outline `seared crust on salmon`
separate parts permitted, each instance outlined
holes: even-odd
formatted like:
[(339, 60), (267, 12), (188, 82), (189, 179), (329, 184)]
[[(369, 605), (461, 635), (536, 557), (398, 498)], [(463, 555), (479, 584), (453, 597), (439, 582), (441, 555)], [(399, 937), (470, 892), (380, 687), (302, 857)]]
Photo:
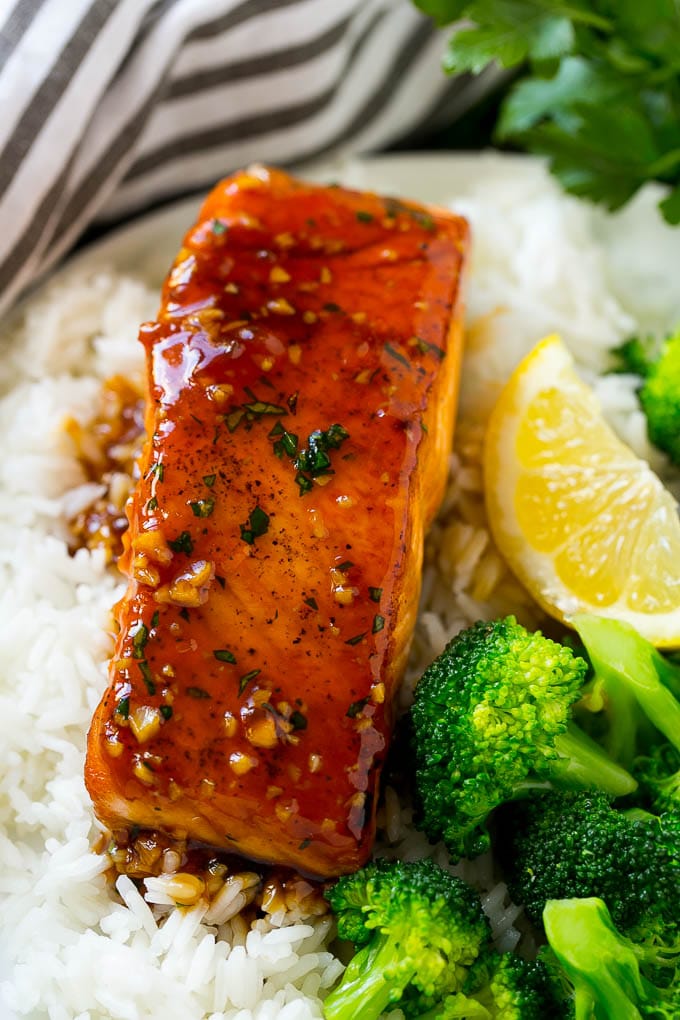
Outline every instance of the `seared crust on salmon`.
[(373, 840), (378, 777), (392, 727), (395, 693), (403, 674), (419, 598), (424, 533), (443, 495), (451, 439), (461, 344), (460, 283), (468, 242), (466, 221), (442, 210), (297, 181), (280, 172), (257, 167), (224, 180), (210, 193), (165, 282), (159, 317), (140, 329), (148, 363), (147, 433), (120, 566), (130, 581), (116, 612), (120, 630), (110, 668), (110, 684), (94, 716), (88, 739), (86, 781), (98, 816), (111, 828), (134, 825), (208, 843), (256, 859), (325, 877), (355, 870), (368, 858)]

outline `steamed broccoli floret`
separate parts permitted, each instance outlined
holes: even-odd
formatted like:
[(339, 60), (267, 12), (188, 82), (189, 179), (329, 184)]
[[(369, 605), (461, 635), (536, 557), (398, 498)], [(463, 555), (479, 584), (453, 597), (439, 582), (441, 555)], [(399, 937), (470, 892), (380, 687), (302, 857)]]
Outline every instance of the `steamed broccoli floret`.
[(487, 849), (490, 841), (484, 827), (488, 814), (501, 803), (551, 785), (600, 788), (619, 796), (633, 791), (636, 782), (571, 722), (571, 705), (579, 698), (587, 664), (565, 647), (537, 633), (530, 633), (511, 617), (491, 623), (479, 623), (455, 637), (440, 656), (428, 667), (417, 686), (412, 713), (416, 766), (416, 787), (422, 814), (422, 826), (431, 840), (443, 838), (453, 855), (474, 855)]
[(462, 989), (471, 965), (490, 942), (490, 930), (476, 893), (463, 882), (428, 860), (409, 862), (376, 861), (354, 874), (340, 878), (326, 895), (337, 918), (339, 938), (353, 940), (356, 950), (339, 984), (325, 1000), (324, 1010), (327, 1020), (373, 1020), (394, 1003), (409, 1017), (417, 1016), (437, 1004), (446, 996)]
[(665, 947), (656, 942), (631, 940), (616, 929), (605, 904), (597, 897), (547, 902), (543, 917), (546, 934), (551, 948), (572, 985), (574, 990), (576, 1020), (637, 1020), (652, 1016), (658, 1020), (676, 1020), (680, 1014), (680, 981), (676, 980), (679, 945)]
[(474, 992), (460, 993), (447, 997), (443, 1003), (419, 1017), (418, 1020), (500, 1020), (558, 1020), (572, 1015), (555, 986), (547, 968), (541, 960), (529, 961), (512, 954), (502, 954), (492, 953), (486, 964), (489, 972), (484, 984)]
[(658, 814), (669, 811), (680, 813), (680, 753), (670, 743), (657, 746), (648, 756), (641, 756), (634, 763), (634, 774), (639, 783), (639, 790), (637, 800), (654, 813)]
[(569, 792), (539, 794), (504, 811), (499, 818), (499, 851), (512, 899), (523, 904), (530, 919), (539, 924), (547, 900), (597, 896), (605, 901), (617, 925), (628, 934), (653, 930), (659, 933), (674, 929), (678, 924), (677, 900), (680, 887), (680, 815), (666, 814), (658, 817), (639, 810), (620, 811), (611, 806), (610, 798), (599, 792)]
[(651, 334), (643, 336), (635, 336), (630, 338), (617, 348), (612, 351), (616, 364), (617, 371), (628, 372), (645, 377), (652, 366), (659, 357), (660, 353), (661, 343), (659, 339)]
[(593, 687), (608, 717), (609, 729), (605, 741), (609, 753), (628, 768), (638, 755), (662, 743), (662, 736), (680, 752), (680, 667), (663, 656), (628, 623), (587, 614), (578, 614), (572, 621), (586, 648), (595, 672)]
[(652, 341), (635, 338), (622, 345), (617, 354), (627, 369), (644, 377), (638, 396), (647, 421), (647, 428), (650, 441), (666, 453), (675, 464), (680, 464), (680, 329), (665, 339), (660, 346)]

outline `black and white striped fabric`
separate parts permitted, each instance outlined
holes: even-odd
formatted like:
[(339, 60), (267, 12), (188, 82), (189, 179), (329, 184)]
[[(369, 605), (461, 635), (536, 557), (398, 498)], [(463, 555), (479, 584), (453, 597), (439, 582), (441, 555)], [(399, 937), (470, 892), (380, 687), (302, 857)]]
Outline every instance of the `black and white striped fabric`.
[(450, 120), (470, 107), (487, 86), (485, 78), (448, 81), (441, 72), (442, 37), (408, 0), (0, 0), (0, 310), (70, 249), (87, 226), (95, 220), (113, 222), (176, 195), (208, 186), (235, 167), (255, 159), (287, 166), (331, 151), (360, 152), (379, 149), (418, 130)]

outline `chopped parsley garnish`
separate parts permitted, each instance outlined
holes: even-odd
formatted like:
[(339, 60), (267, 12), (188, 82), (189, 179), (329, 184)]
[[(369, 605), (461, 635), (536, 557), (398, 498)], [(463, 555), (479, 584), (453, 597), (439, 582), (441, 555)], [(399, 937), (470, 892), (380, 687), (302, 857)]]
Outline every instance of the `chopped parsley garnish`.
[(365, 697), (350, 704), (350, 705), (345, 715), (350, 718), (355, 718), (363, 709), (369, 701), (369, 697)]
[(151, 670), (146, 660), (142, 659), (138, 664), (143, 679), (149, 695), (154, 695), (156, 692), (156, 686), (152, 676)]
[(158, 507), (158, 499), (154, 496), (148, 500), (146, 507), (147, 511), (151, 512), (155, 511)]
[(298, 436), (286, 430), (280, 421), (274, 425), (269, 434), (269, 437), (274, 438), (273, 449), (275, 455), (281, 459), (285, 455), (292, 459), (298, 453)]
[(346, 572), (354, 566), (354, 562), (347, 560), (339, 564), (335, 569), (336, 569), (342, 572)]
[(368, 590), (370, 599), (375, 603), (379, 603), (382, 596), (383, 590), (381, 587), (369, 587)]
[(304, 599), (305, 604), (311, 608), (316, 611), (318, 610), (318, 604), (315, 598), (310, 597)]
[(306, 850), (310, 845), (312, 841), (311, 837), (307, 837), (299, 844), (298, 849), (301, 850)]
[(191, 697), (197, 699), (210, 699), (211, 695), (204, 688), (196, 686), (190, 686), (186, 688), (186, 693)]
[(194, 547), (192, 538), (188, 531), (182, 531), (178, 538), (168, 541), (169, 547), (175, 552), (181, 552), (187, 555), (191, 555)]
[(117, 714), (124, 719), (128, 719), (129, 715), (129, 705), (130, 701), (129, 696), (121, 698), (116, 707), (115, 712)]
[(411, 364), (407, 358), (399, 351), (394, 348), (391, 344), (385, 342), (384, 347), (385, 352), (393, 358), (408, 368), (411, 368)]
[(326, 430), (317, 429), (308, 436), (307, 446), (300, 450), (294, 461), (294, 466), (297, 472), (295, 480), (300, 489), (300, 496), (312, 489), (312, 478), (333, 474), (329, 451), (339, 449), (344, 441), (349, 438), (349, 433), (342, 425), (335, 423)]
[(171, 718), (173, 714), (173, 710), (172, 706), (168, 705), (160, 705), (160, 712), (163, 718), (167, 721)]
[(216, 478), (216, 474), (212, 474), (204, 476), (202, 480), (207, 487), (212, 488), (214, 485)]
[(425, 354), (430, 353), (440, 360), (444, 359), (446, 355), (446, 351), (436, 345), (416, 336), (417, 337), (413, 337), (416, 346), (420, 353)]
[(154, 629), (158, 626), (159, 620), (159, 610), (155, 610), (152, 616), (151, 621), (151, 628)]
[(363, 632), (356, 635), (345, 641), (346, 644), (354, 646), (361, 642), (365, 637), (367, 632)]
[(214, 498), (210, 497), (211, 498), (201, 499), (190, 503), (190, 506), (195, 517), (202, 518), (209, 518), (213, 512), (215, 504)]
[(298, 472), (295, 477), (295, 483), (299, 486), (301, 496), (310, 491), (313, 487), (313, 481), (303, 474)]
[(296, 710), (291, 713), (289, 720), (294, 730), (306, 730), (308, 723), (307, 718), (300, 711)]
[(250, 512), (248, 522), (240, 525), (241, 539), (249, 545), (253, 545), (257, 537), (260, 537), (268, 531), (270, 518), (268, 514), (258, 505)]
[(261, 670), (256, 668), (248, 672), (240, 677), (238, 691), (239, 697), (243, 694), (249, 682), (260, 674)]
[(144, 649), (148, 640), (149, 632), (146, 626), (143, 622), (140, 622), (132, 637), (133, 655), (134, 659), (144, 659)]
[(163, 483), (164, 477), (164, 465), (160, 462), (155, 462), (151, 467), (147, 475), (147, 479), (148, 478), (155, 474), (158, 481)]
[(376, 614), (373, 620), (372, 631), (373, 635), (379, 632), (384, 628), (385, 622), (383, 615)]
[(257, 397), (253, 391), (246, 387), (245, 391), (250, 400), (235, 407), (226, 415), (225, 420), (229, 432), (233, 433), (241, 423), (245, 422), (247, 428), (252, 428), (252, 424), (266, 416), (279, 416), (288, 414), (286, 409), (280, 405), (265, 401)]
[(224, 234), (227, 230), (227, 224), (223, 221), (219, 219), (213, 219), (212, 224), (212, 231), (215, 235), (219, 236)]
[(233, 653), (226, 649), (217, 649), (213, 651), (213, 655), (216, 660), (232, 664), (236, 664), (237, 661)]
[(362, 210), (358, 210), (356, 213), (356, 218), (359, 222), (368, 223), (372, 222), (374, 220), (374, 216), (370, 212)]

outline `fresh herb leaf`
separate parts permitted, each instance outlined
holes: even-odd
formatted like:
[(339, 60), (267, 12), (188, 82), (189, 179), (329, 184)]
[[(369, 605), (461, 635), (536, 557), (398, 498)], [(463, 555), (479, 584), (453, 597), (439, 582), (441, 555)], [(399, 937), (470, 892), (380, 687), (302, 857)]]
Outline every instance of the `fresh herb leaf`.
[(304, 600), (305, 604), (314, 610), (318, 612), (318, 604), (315, 598), (310, 597), (305, 599)]
[(372, 627), (372, 633), (375, 634), (383, 630), (385, 624), (385, 620), (382, 615), (376, 614), (374, 617)]
[(308, 723), (307, 719), (300, 711), (296, 710), (290, 714), (289, 721), (294, 730), (306, 730)]
[(193, 551), (193, 541), (189, 532), (187, 531), (182, 531), (178, 538), (168, 541), (168, 544), (172, 551), (177, 552), (181, 552), (187, 555), (191, 555)]
[(233, 653), (226, 649), (217, 649), (213, 651), (213, 655), (216, 660), (232, 664), (236, 664), (237, 661)]
[(212, 230), (213, 234), (219, 236), (223, 234), (227, 231), (227, 224), (223, 221), (219, 219), (213, 219), (212, 224)]
[(389, 343), (384, 343), (384, 349), (386, 353), (409, 369), (411, 368), (411, 364), (407, 357), (406, 357)]
[(298, 473), (295, 480), (300, 488), (300, 495), (311, 490), (313, 478), (334, 473), (332, 469), (329, 451), (339, 449), (343, 442), (349, 438), (349, 432), (340, 424), (334, 423), (326, 430), (315, 429), (308, 437), (306, 447), (300, 450), (294, 461), (294, 467)]
[(167, 721), (171, 718), (173, 714), (173, 710), (172, 706), (164, 704), (160, 706), (160, 712), (163, 718)]
[(249, 545), (253, 545), (257, 537), (260, 537), (268, 531), (270, 518), (268, 514), (258, 505), (249, 514), (248, 523), (240, 525), (241, 539)]
[(448, 72), (481, 71), (494, 60), (505, 67), (522, 67), (522, 72), (503, 102), (496, 137), (549, 158), (551, 169), (566, 190), (614, 209), (626, 203), (646, 181), (655, 180), (677, 189), (660, 203), (661, 212), (671, 224), (680, 222), (680, 33), (680, 18), (673, 0), (648, 0), (644, 3), (571, 0), (505, 0), (416, 0), (417, 4), (441, 25), (463, 20), (468, 24), (457, 31), (450, 42), (444, 63)]
[(260, 674), (261, 670), (256, 668), (241, 676), (239, 680), (238, 695), (241, 696), (244, 692), (249, 682)]
[(215, 504), (214, 498), (210, 497), (211, 498), (201, 499), (190, 503), (190, 506), (194, 515), (199, 518), (209, 518), (213, 512)]
[(312, 480), (302, 473), (298, 472), (295, 477), (295, 482), (298, 486), (300, 490), (300, 496), (303, 496), (313, 488), (313, 484)]
[(342, 572), (346, 572), (354, 566), (354, 564), (352, 561), (346, 560), (337, 565), (336, 569)]
[(115, 712), (117, 714), (124, 719), (128, 719), (129, 715), (129, 708), (130, 702), (129, 695), (125, 697), (121, 698), (116, 707)]
[(356, 217), (357, 221), (364, 223), (369, 223), (373, 222), (374, 218), (373, 214), (367, 211), (361, 210), (356, 211)]
[(154, 629), (158, 626), (159, 620), (159, 610), (155, 610), (152, 616), (151, 621), (151, 628)]
[(298, 849), (302, 851), (307, 849), (310, 845), (312, 841), (310, 837), (307, 837), (299, 844)]
[(155, 511), (158, 507), (158, 499), (154, 496), (149, 499), (146, 506), (147, 512), (151, 512)]
[(190, 686), (186, 688), (186, 693), (191, 697), (195, 699), (210, 699), (211, 695), (204, 688), (196, 686)]
[(143, 622), (140, 622), (132, 637), (133, 657), (136, 659), (144, 659), (144, 650), (149, 636), (149, 632), (146, 626)]
[(214, 485), (216, 478), (216, 474), (212, 474), (203, 476), (203, 482), (207, 487), (212, 488)]
[(369, 587), (368, 590), (370, 599), (375, 603), (379, 603), (383, 593), (383, 589), (379, 587)]
[(361, 642), (364, 638), (367, 632), (362, 632), (350, 638), (345, 641), (346, 644), (354, 646)]
[(153, 696), (156, 692), (156, 686), (149, 666), (146, 660), (141, 660), (138, 664), (143, 679), (149, 695)]

